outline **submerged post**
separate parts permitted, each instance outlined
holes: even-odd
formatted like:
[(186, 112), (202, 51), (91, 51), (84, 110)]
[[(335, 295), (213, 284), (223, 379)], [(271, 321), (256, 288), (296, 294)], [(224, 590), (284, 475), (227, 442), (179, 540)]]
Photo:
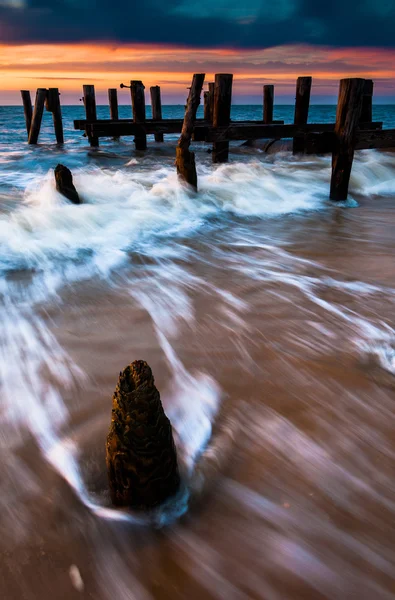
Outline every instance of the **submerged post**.
[(332, 156), (332, 170), (330, 194), (331, 199), (337, 201), (342, 201), (347, 199), (348, 189), (354, 154), (355, 136), (360, 118), (362, 108), (365, 80), (358, 78), (353, 78), (349, 79), (341, 79), (340, 84), (336, 116), (335, 133), (336, 141)]
[(164, 412), (159, 393), (155, 386), (152, 371), (146, 362), (139, 360), (126, 367), (120, 374), (112, 402), (112, 415), (110, 429), (106, 443), (106, 459), (110, 491), (113, 504), (120, 507), (130, 507), (138, 509), (149, 509), (159, 504), (177, 492), (180, 482), (175, 445), (173, 439), (171, 424)]
[(28, 142), (30, 144), (37, 144), (38, 139), (41, 125), (45, 102), (47, 94), (47, 90), (44, 88), (38, 88), (36, 94), (35, 102), (31, 125), (29, 133)]
[[(130, 84), (133, 115), (133, 119), (134, 123), (145, 123), (146, 118), (145, 103), (145, 98), (144, 91), (145, 87), (141, 81), (131, 81)], [(145, 132), (140, 133), (135, 135), (134, 140), (136, 150), (143, 151), (147, 150), (147, 140)]]
[(32, 105), (30, 91), (26, 90), (21, 90), (21, 95), (23, 103), (24, 111), (25, 122), (26, 126), (27, 134), (29, 136), (32, 119), (32, 114), (33, 110)]
[(373, 80), (365, 80), (361, 113), (360, 122), (372, 122), (373, 120), (372, 101), (374, 84)]
[[(297, 125), (307, 125), (310, 100), (310, 96), (312, 83), (312, 77), (308, 76), (309, 77), (299, 77), (297, 81), (295, 105), (294, 124)], [(293, 154), (301, 153), (304, 152), (304, 136), (293, 138)]]
[(263, 120), (264, 124), (271, 124), (273, 121), (273, 117), (274, 95), (274, 85), (264, 85), (263, 90)]
[(46, 107), (48, 111), (52, 113), (56, 140), (58, 144), (64, 144), (64, 138), (60, 100), (59, 96), (60, 96), (58, 88), (50, 88), (48, 91), (46, 101)]
[[(160, 86), (151, 86), (150, 89), (151, 102), (152, 114), (152, 119), (158, 121), (162, 120), (162, 114), (161, 95)], [(164, 138), (163, 133), (155, 133), (154, 136), (156, 142), (163, 142)]]
[[(83, 96), (87, 122), (91, 123), (97, 121), (97, 116), (95, 94), (95, 90), (94, 85), (83, 85)], [(97, 137), (89, 136), (88, 137), (90, 145), (94, 147), (99, 145), (99, 141)]]
[[(215, 127), (224, 126), (228, 125), (230, 121), (232, 91), (233, 74), (215, 74), (214, 97), (213, 125)], [(228, 162), (229, 148), (229, 141), (224, 141), (222, 142), (215, 142), (213, 145), (213, 162), (216, 163)]]
[(205, 74), (194, 74), (189, 94), (181, 133), (176, 150), (176, 164), (178, 176), (197, 191), (197, 177), (195, 159), (194, 153), (189, 151), (190, 144), (195, 122), (197, 110), (200, 103), (200, 97), (204, 81)]

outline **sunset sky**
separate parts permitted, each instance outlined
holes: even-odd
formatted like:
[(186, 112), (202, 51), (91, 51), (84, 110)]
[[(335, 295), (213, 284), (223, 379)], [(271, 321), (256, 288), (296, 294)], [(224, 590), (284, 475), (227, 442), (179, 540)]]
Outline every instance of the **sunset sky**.
[[(20, 103), (19, 89), (29, 89), (33, 92), (38, 87), (60, 87), (63, 103), (78, 103), (83, 83), (95, 83), (99, 103), (106, 101), (106, 89), (134, 79), (141, 79), (146, 86), (161, 84), (163, 103), (184, 103), (193, 72), (206, 72), (206, 81), (212, 80), (215, 72), (234, 72), (234, 103), (261, 103), (263, 83), (275, 83), (276, 102), (286, 103), (293, 100), (296, 78), (301, 75), (313, 75), (313, 102), (335, 102), (340, 78), (347, 76), (369, 77), (375, 80), (375, 102), (395, 102), (395, 0), (331, 0), (327, 2), (320, 0), (200, 0), (197, 4), (186, 0), (111, 0), (0, 0), (0, 104)], [(130, 103), (128, 90), (119, 93), (120, 103)]]

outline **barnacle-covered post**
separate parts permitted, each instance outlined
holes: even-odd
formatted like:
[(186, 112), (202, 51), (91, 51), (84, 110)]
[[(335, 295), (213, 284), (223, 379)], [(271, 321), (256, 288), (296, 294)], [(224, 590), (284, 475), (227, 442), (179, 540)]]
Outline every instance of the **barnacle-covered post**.
[(113, 396), (112, 419), (106, 445), (106, 458), (111, 498), (114, 506), (148, 509), (159, 504), (177, 492), (180, 482), (175, 445), (173, 439), (171, 424), (164, 412), (159, 393), (154, 384), (154, 378), (148, 363), (138, 359), (121, 372), (117, 386)]

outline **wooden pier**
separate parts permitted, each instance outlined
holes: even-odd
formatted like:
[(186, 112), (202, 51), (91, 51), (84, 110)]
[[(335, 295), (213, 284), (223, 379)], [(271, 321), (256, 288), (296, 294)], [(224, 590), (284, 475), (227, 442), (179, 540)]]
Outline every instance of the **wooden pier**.
[[(330, 198), (335, 201), (347, 200), (349, 182), (355, 149), (395, 148), (395, 129), (382, 129), (382, 122), (372, 122), (373, 81), (359, 78), (343, 79), (340, 84), (336, 119), (335, 123), (309, 123), (308, 119), (312, 81), (312, 77), (299, 77), (297, 81), (294, 122), (289, 124), (273, 120), (274, 96), (274, 85), (263, 85), (263, 112), (261, 121), (232, 121), (230, 117), (233, 78), (232, 74), (216, 74), (214, 82), (209, 82), (204, 93), (204, 119), (196, 119), (196, 113), (199, 103), (205, 75), (196, 73), (193, 78), (184, 119), (162, 119), (161, 88), (153, 85), (150, 90), (153, 119), (146, 119), (144, 82), (132, 80), (128, 86), (121, 84), (120, 88), (129, 88), (131, 93), (132, 115), (130, 119), (118, 119), (118, 101), (116, 88), (109, 90), (110, 119), (97, 119), (94, 85), (83, 85), (83, 96), (86, 118), (74, 121), (74, 128), (85, 132), (91, 146), (98, 147), (100, 138), (107, 137), (117, 139), (121, 137), (134, 136), (135, 149), (143, 153), (147, 148), (147, 135), (153, 135), (156, 142), (162, 143), (168, 134), (181, 134), (176, 153), (177, 170), (181, 178), (197, 190), (197, 180), (194, 154), (189, 151), (190, 141), (212, 143), (212, 159), (215, 164), (229, 161), (229, 142), (249, 142), (260, 139), (271, 140), (292, 139), (293, 154), (317, 154), (332, 153), (332, 174), (330, 188)], [(44, 103), (53, 114), (57, 143), (63, 142), (59, 96), (58, 90), (54, 88), (50, 90), (38, 89), (33, 112), (28, 90), (22, 93), (29, 144), (37, 143)]]

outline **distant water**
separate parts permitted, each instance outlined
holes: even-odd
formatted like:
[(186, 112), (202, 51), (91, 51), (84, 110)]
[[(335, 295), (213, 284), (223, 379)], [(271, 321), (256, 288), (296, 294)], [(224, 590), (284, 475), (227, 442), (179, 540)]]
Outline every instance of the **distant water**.
[[(395, 441), (395, 269), (395, 156), (390, 152), (364, 151), (355, 153), (349, 201), (337, 207), (328, 201), (331, 157), (294, 157), (288, 153), (269, 155), (233, 143), (228, 165), (212, 165), (209, 144), (195, 144), (200, 191), (194, 196), (178, 182), (174, 165), (176, 134), (163, 146), (150, 139), (147, 154), (135, 153), (132, 137), (102, 141), (97, 152), (72, 125), (73, 119), (84, 118), (83, 106), (63, 107), (66, 143), (61, 149), (55, 145), (51, 116), (46, 112), (38, 147), (28, 147), (21, 107), (0, 107), (0, 578), (4, 600), (27, 598), (80, 598), (83, 585), (86, 595), (101, 600), (232, 599), (293, 600), (394, 599), (395, 590)], [(185, 484), (182, 494), (150, 516), (117, 512), (108, 505), (104, 450), (117, 374), (130, 360), (145, 358), (152, 366), (167, 414), (173, 423)], [(84, 204), (74, 207), (55, 191), (53, 169), (59, 161), (71, 168)], [(336, 106), (312, 106), (310, 121), (334, 122)], [(260, 119), (261, 106), (233, 106), (233, 120)], [(395, 106), (376, 106), (373, 119), (395, 128)], [(293, 106), (277, 106), (273, 118), (293, 122)], [(201, 485), (207, 492), (198, 506), (189, 506), (190, 492)], [(182, 106), (165, 106), (164, 118), (183, 117)], [(98, 118), (108, 118), (108, 107), (98, 107)], [(120, 117), (130, 117), (130, 108), (121, 106)]]

